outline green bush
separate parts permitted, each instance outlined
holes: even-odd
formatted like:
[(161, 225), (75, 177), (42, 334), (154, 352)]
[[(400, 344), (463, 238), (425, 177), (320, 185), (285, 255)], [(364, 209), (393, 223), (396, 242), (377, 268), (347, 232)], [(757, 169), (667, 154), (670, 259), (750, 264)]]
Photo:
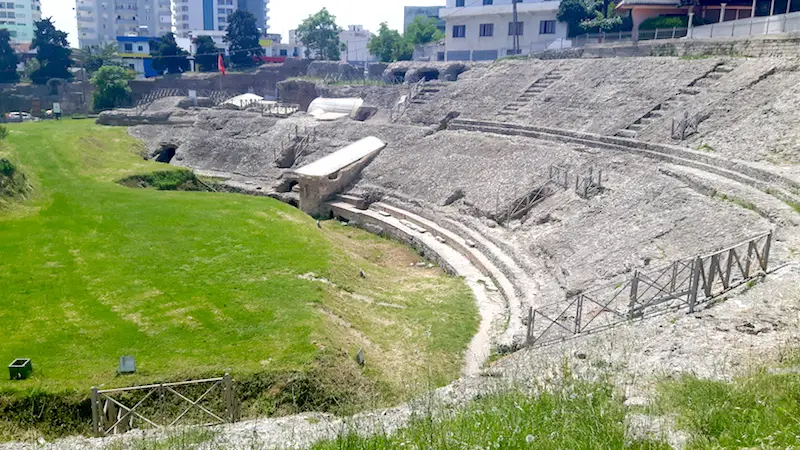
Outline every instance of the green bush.
[(3, 176), (9, 177), (13, 176), (16, 170), (14, 165), (8, 160), (4, 158), (0, 158), (0, 174), (5, 175)]
[(91, 83), (95, 89), (92, 99), (94, 111), (100, 111), (128, 105), (131, 100), (131, 89), (127, 83), (135, 78), (135, 73), (125, 68), (114, 66), (102, 66), (91, 79)]
[(6, 126), (2, 125), (0, 125), (0, 140), (4, 140), (8, 135), (8, 130)]
[[(688, 24), (688, 16), (661, 16), (649, 18), (642, 22), (639, 27), (639, 30), (672, 29), (673, 28), (687, 28)], [(695, 16), (693, 20), (693, 25), (697, 26), (703, 25), (714, 22), (710, 20)]]

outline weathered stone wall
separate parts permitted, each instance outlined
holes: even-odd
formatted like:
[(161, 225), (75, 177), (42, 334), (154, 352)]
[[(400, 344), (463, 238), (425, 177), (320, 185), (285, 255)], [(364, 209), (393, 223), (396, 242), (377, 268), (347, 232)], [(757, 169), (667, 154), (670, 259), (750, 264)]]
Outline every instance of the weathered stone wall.
[(251, 73), (229, 73), (222, 77), (222, 82), (220, 82), (220, 75), (216, 73), (210, 74), (193, 73), (181, 75), (169, 75), (143, 80), (135, 80), (130, 83), (135, 101), (153, 91), (161, 89), (202, 90), (222, 90), (242, 93), (251, 92), (264, 96), (275, 97), (277, 84), (287, 78), (305, 75), (311, 61), (305, 60), (288, 59), (285, 64), (276, 64), (264, 65), (256, 71)]
[(748, 39), (736, 38), (690, 39), (677, 39), (650, 41), (643, 41), (632, 43), (592, 45), (584, 47), (582, 57), (587, 58), (631, 57), (652, 56), (738, 56), (761, 57), (800, 57), (800, 34), (793, 33), (779, 36), (752, 37)]
[(0, 84), (0, 112), (23, 111), (38, 115), (39, 111), (33, 111), (34, 100), (38, 100), (41, 110), (51, 109), (54, 102), (61, 102), (63, 114), (71, 114), (82, 110), (83, 104), (83, 98), (91, 98), (91, 86), (87, 83), (72, 83), (65, 84), (57, 88), (57, 92), (53, 92), (50, 87), (43, 85), (21, 84)]
[(360, 69), (350, 64), (336, 61), (313, 61), (309, 66), (307, 72), (307, 76), (315, 78), (333, 78), (339, 80), (360, 80), (364, 78), (363, 69)]

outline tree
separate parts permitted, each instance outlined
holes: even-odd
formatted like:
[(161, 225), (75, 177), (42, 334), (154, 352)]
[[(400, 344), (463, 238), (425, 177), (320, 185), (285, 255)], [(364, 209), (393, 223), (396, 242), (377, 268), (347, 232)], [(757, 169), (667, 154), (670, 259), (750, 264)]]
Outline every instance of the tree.
[(19, 59), (16, 53), (10, 44), (10, 32), (6, 29), (0, 29), (0, 83), (15, 83), (19, 81), (19, 75), (17, 72), (17, 66), (19, 63)]
[(31, 48), (37, 52), (36, 58), (41, 66), (31, 74), (31, 79), (34, 84), (46, 84), (49, 79), (54, 78), (60, 78), (68, 80), (72, 80), (72, 75), (68, 69), (72, 64), (71, 56), (72, 52), (67, 41), (67, 33), (56, 29), (50, 17), (41, 21), (35, 22), (36, 29)]
[(118, 56), (118, 49), (116, 45), (112, 44), (108, 44), (100, 47), (89, 47), (85, 49), (76, 50), (73, 59), (88, 73), (93, 73), (100, 69), (100, 67), (107, 65), (121, 65)]
[(190, 67), (190, 63), (188, 59), (189, 53), (178, 46), (174, 34), (170, 32), (159, 38), (149, 41), (150, 53), (153, 59), (153, 68), (160, 76), (165, 73), (172, 74), (176, 74), (189, 71)]
[(93, 110), (98, 111), (128, 105), (131, 100), (131, 89), (127, 83), (135, 78), (135, 73), (128, 69), (118, 66), (102, 66), (94, 75), (91, 79), (91, 83), (94, 88), (94, 93), (92, 98), (93, 104)]
[(582, 1), (578, 0), (563, 0), (560, 4), (556, 17), (558, 21), (566, 23), (568, 26), (568, 36), (575, 36), (582, 33), (581, 23), (595, 17), (594, 13), (590, 12)]
[(236, 67), (251, 67), (259, 64), (257, 58), (265, 54), (264, 49), (260, 46), (259, 39), (261, 33), (258, 28), (255, 17), (249, 12), (242, 10), (237, 10), (233, 14), (229, 15), (227, 31), (224, 41), (228, 44), (228, 48), (232, 65)]
[(413, 55), (414, 46), (410, 40), (406, 39), (396, 30), (389, 29), (387, 23), (383, 22), (380, 26), (378, 33), (369, 40), (367, 47), (371, 54), (375, 55), (381, 62), (391, 62), (401, 60), (410, 60)]
[(195, 62), (199, 71), (204, 72), (213, 72), (218, 70), (218, 55), (222, 53), (222, 49), (218, 48), (213, 40), (210, 36), (199, 36), (193, 41), (196, 47), (195, 56)]
[(444, 34), (437, 28), (437, 22), (436, 18), (417, 16), (411, 24), (409, 24), (405, 32), (405, 38), (414, 45), (423, 45), (432, 42), (440, 41), (445, 38)]
[(336, 23), (336, 18), (328, 12), (327, 8), (324, 8), (316, 14), (310, 16), (301, 23), (297, 29), (297, 35), (299, 40), (307, 47), (306, 56), (311, 58), (312, 54), (316, 59), (327, 60), (339, 60), (340, 56), (340, 43), (339, 34), (342, 30)]

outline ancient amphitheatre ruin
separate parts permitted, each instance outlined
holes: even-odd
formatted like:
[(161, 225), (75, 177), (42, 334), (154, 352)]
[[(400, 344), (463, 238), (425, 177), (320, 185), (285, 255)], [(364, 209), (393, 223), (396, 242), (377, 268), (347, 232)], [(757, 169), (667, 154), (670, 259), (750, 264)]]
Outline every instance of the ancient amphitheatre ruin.
[[(689, 372), (725, 380), (748, 361), (768, 358), (797, 337), (800, 269), (800, 136), (797, 129), (800, 94), (798, 55), (783, 47), (752, 54), (735, 52), (732, 44), (726, 52), (659, 57), (655, 48), (636, 56), (621, 48), (483, 63), (394, 63), (384, 70), (382, 83), (324, 83), (313, 79), (281, 82), (281, 102), (300, 104), (300, 112), (280, 115), (258, 103), (241, 108), (197, 107), (183, 97), (165, 97), (133, 109), (103, 113), (99, 124), (128, 126), (130, 134), (144, 142), (149, 157), (212, 177), (226, 190), (277, 198), (321, 219), (337, 219), (407, 244), (451, 274), (463, 277), (475, 297), (482, 322), (466, 353), (462, 378), (432, 394), (443, 403), (462, 403), (511, 378), (536, 380), (556, 376), (566, 354), (575, 370), (588, 376), (610, 366), (618, 372), (616, 382), (630, 400), (649, 398), (654, 377)], [(306, 445), (337, 434), (343, 419), (326, 416), (312, 422), (301, 416), (229, 425), (221, 442), (237, 442), (254, 429), (271, 445)], [(351, 426), (394, 430), (408, 421), (412, 407), (404, 406), (351, 417)], [(316, 99), (340, 99), (346, 112), (333, 120), (308, 110)]]

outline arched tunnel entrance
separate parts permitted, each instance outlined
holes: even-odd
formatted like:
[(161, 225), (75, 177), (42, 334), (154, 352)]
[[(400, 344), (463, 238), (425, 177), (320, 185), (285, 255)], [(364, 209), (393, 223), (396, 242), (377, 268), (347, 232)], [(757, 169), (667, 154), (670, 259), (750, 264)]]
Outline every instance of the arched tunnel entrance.
[(157, 162), (169, 164), (175, 156), (177, 150), (177, 146), (170, 144), (166, 145), (163, 145), (160, 150), (156, 153), (156, 157), (155, 161)]

